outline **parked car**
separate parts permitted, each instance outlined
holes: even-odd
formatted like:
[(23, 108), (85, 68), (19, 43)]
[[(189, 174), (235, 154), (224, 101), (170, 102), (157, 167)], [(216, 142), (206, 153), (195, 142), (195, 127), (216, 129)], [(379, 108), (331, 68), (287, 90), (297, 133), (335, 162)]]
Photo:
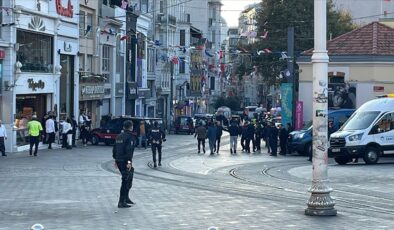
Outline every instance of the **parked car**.
[[(302, 155), (310, 156), (312, 153), (312, 144), (313, 130), (312, 121), (306, 125), (300, 130), (291, 132), (289, 135), (290, 136), (289, 141), (290, 149)], [(333, 122), (334, 130), (338, 130), (354, 112), (354, 109), (340, 109), (338, 110), (329, 110), (328, 115), (328, 120)]]
[(363, 104), (349, 119), (339, 130), (331, 135), (330, 144), (328, 151), (329, 157), (333, 157), (337, 163), (342, 165), (348, 163), (354, 158), (362, 157), (366, 164), (376, 164), (380, 157), (394, 153), (394, 98), (388, 97), (371, 100)]
[(177, 116), (175, 122), (175, 133), (177, 134), (182, 133), (193, 134), (194, 132), (194, 126), (192, 117), (188, 116)]
[[(91, 132), (91, 141), (93, 145), (97, 145), (102, 142), (106, 144), (106, 145), (110, 145), (114, 143), (117, 135), (121, 133), (123, 129), (123, 123), (127, 120), (131, 120), (133, 123), (133, 132), (137, 136), (137, 130), (141, 121), (145, 121), (146, 127), (146, 132), (148, 133), (150, 128), (153, 124), (154, 120), (158, 122), (160, 127), (163, 128), (163, 123), (161, 118), (138, 117), (133, 117), (121, 116), (123, 117), (114, 118), (110, 120), (105, 124), (99, 128), (93, 129)], [(138, 138), (137, 138), (135, 144), (138, 145)]]

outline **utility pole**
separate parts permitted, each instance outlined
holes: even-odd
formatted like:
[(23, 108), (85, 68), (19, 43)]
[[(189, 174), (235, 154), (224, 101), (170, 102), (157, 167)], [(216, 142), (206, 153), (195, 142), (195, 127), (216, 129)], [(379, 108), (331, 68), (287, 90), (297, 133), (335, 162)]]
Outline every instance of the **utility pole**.
[(328, 81), (327, 77), (328, 71), (328, 64), (329, 60), (328, 53), (326, 46), (326, 36), (327, 6), (326, 0), (314, 0), (314, 43), (315, 45), (312, 57), (313, 69), (313, 164), (313, 174), (312, 185), (310, 189), (311, 195), (307, 203), (308, 207), (305, 211), (305, 215), (318, 216), (333, 216), (338, 213), (334, 207), (335, 203), (329, 194), (332, 190), (328, 183), (328, 154), (327, 156), (328, 142), (327, 128), (328, 120), (327, 116), (328, 108), (328, 93), (327, 89)]

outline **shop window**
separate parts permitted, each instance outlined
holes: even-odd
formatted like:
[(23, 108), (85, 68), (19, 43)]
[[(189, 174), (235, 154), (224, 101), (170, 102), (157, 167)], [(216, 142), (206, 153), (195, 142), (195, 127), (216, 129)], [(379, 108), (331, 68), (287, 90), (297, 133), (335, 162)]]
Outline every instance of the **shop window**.
[(21, 71), (26, 72), (41, 72), (45, 73), (52, 72), (53, 68), (53, 38), (49, 36), (41, 34), (18, 30), (17, 33), (17, 59), (22, 65)]

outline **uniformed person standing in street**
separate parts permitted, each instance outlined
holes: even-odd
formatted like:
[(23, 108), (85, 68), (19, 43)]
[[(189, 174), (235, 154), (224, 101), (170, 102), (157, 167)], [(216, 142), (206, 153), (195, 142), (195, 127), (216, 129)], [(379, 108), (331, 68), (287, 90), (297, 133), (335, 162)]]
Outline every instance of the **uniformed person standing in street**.
[(153, 160), (155, 169), (157, 167), (156, 160), (156, 149), (158, 153), (158, 165), (161, 166), (162, 148), (162, 142), (166, 140), (165, 137), (165, 132), (161, 130), (159, 126), (157, 121), (156, 120), (153, 124), (153, 127), (149, 134), (151, 141), (151, 145)]
[(132, 186), (132, 181), (134, 169), (132, 166), (132, 161), (134, 150), (134, 141), (135, 137), (132, 134), (133, 125), (132, 121), (127, 120), (123, 123), (123, 127), (124, 131), (116, 137), (115, 144), (113, 148), (113, 158), (115, 159), (115, 163), (119, 170), (122, 176), (122, 181), (120, 189), (120, 195), (118, 204), (118, 208), (129, 208), (131, 204), (135, 204), (129, 199), (129, 191)]

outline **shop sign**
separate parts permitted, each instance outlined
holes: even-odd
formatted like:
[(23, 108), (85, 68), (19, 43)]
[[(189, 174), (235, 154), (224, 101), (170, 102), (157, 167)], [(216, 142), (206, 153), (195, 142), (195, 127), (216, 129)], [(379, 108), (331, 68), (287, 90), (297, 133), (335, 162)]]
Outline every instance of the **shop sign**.
[(68, 0), (67, 5), (67, 7), (63, 7), (62, 0), (56, 0), (56, 9), (58, 14), (62, 16), (73, 18), (73, 5), (71, 4), (71, 0)]
[(40, 80), (36, 82), (35, 82), (33, 78), (31, 78), (27, 80), (28, 84), (28, 88), (32, 89), (33, 91), (37, 91), (37, 89), (44, 89), (45, 87), (45, 82), (44, 82), (41, 80)]
[(81, 85), (81, 99), (101, 99), (104, 97), (105, 89), (104, 85)]

